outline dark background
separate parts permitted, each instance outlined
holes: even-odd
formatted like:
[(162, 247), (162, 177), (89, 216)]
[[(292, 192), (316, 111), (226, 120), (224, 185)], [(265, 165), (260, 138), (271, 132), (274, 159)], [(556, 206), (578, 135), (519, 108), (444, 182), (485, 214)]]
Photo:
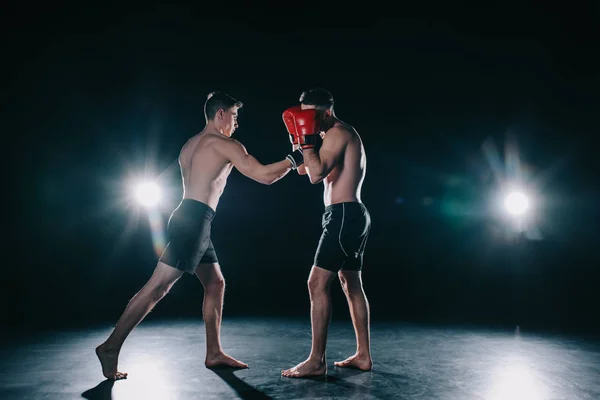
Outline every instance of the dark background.
[[(562, 8), (524, 6), (503, 2), (502, 7), (445, 6), (396, 13), (386, 5), (361, 9), (287, 6), (257, 9), (227, 3), (200, 7), (148, 4), (142, 6), (8, 5), (2, 18), (3, 56), (2, 103), (5, 171), (4, 248), (0, 294), (2, 326), (40, 328), (116, 322), (125, 305), (150, 276), (157, 259), (148, 215), (130, 200), (131, 181), (157, 178), (168, 193), (159, 216), (158, 233), (182, 195), (179, 169), (174, 162), (182, 144), (205, 125), (202, 107), (208, 91), (224, 90), (244, 103), (235, 137), (264, 164), (282, 159), (291, 148), (280, 115), (305, 90), (320, 85), (334, 93), (338, 117), (354, 125), (362, 136), (369, 161), (362, 199), (372, 213), (373, 225), (365, 255), (364, 284), (372, 309), (373, 324), (383, 320), (482, 325), (562, 332), (598, 333), (598, 280), (598, 119), (600, 71), (597, 49), (598, 6), (581, 2)], [(322, 188), (293, 173), (271, 186), (262, 186), (233, 170), (218, 208), (212, 235), (227, 283), (224, 317), (239, 315), (308, 317), (309, 306), (306, 282), (320, 231)], [(502, 183), (520, 176), (535, 199), (529, 229), (519, 237), (495, 202)], [(186, 274), (148, 318), (201, 316), (202, 286)], [(333, 288), (334, 318), (349, 318), (344, 298), (338, 284)]]

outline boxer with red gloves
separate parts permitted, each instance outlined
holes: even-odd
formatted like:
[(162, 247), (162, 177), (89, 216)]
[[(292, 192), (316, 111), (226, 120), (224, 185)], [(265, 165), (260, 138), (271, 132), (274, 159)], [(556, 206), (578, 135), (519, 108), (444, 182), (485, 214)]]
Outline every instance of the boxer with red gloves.
[(368, 371), (373, 367), (370, 351), (369, 305), (362, 286), (363, 256), (371, 225), (370, 214), (361, 199), (361, 190), (366, 171), (366, 157), (363, 143), (355, 128), (337, 118), (334, 112), (332, 95), (324, 89), (315, 89), (302, 93), (299, 104), (284, 111), (283, 118), (294, 148), (302, 151), (304, 164), (298, 167), (298, 173), (309, 177), (310, 182), (314, 184), (324, 182), (324, 212), (322, 218), (323, 229), (316, 252), (308, 283), (311, 303), (312, 347), (308, 359), (292, 368), (282, 371), (283, 376), (295, 378), (324, 375), (328, 372), (325, 354), (328, 328), (331, 312), (330, 286), (337, 273), (349, 306), (356, 335), (357, 348), (355, 354), (343, 361), (333, 363), (338, 367), (350, 367)]

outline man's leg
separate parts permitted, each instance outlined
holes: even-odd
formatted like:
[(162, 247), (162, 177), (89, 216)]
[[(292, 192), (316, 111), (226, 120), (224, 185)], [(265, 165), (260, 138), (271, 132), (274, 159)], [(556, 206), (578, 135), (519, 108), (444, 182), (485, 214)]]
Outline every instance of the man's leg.
[(290, 369), (282, 371), (282, 375), (288, 377), (300, 378), (302, 377), (324, 375), (327, 373), (326, 356), (326, 345), (328, 328), (331, 316), (331, 298), (330, 287), (335, 274), (328, 270), (313, 266), (308, 280), (308, 284), (311, 306), (312, 344), (311, 352), (307, 360)]
[(372, 369), (372, 361), (370, 351), (370, 315), (369, 304), (363, 289), (361, 275), (361, 271), (342, 271), (339, 272), (340, 283), (347, 299), (354, 328), (356, 336), (357, 349), (354, 355), (343, 361), (333, 363), (338, 367), (345, 367), (356, 368), (367, 371)]
[(183, 271), (177, 269), (169, 266), (159, 261), (152, 276), (139, 292), (131, 299), (108, 339), (96, 348), (96, 353), (101, 363), (104, 377), (114, 380), (126, 378), (127, 373), (117, 372), (118, 356), (124, 342), (130, 333), (168, 292), (172, 286), (182, 275)]
[(204, 288), (203, 317), (205, 322), (206, 332), (206, 355), (205, 364), (207, 368), (212, 368), (222, 366), (238, 368), (246, 368), (249, 366), (225, 354), (222, 349), (220, 339), (220, 332), (225, 286), (225, 281), (218, 263), (212, 263), (206, 264), (202, 263), (194, 270)]

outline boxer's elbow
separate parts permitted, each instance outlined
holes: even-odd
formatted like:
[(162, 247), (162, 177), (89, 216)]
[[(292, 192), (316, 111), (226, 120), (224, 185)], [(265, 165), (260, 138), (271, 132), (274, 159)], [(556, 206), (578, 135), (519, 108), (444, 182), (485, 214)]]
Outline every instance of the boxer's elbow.
[(271, 185), (278, 181), (281, 178), (278, 176), (271, 176), (267, 177), (259, 183), (261, 183), (265, 185)]
[(309, 171), (308, 172), (309, 180), (311, 184), (317, 184), (321, 182), (326, 177), (322, 174), (314, 173), (315, 172)]
[(326, 176), (327, 174), (324, 167), (321, 165), (315, 166), (317, 165), (313, 166), (307, 166), (306, 169), (311, 184), (317, 184), (321, 182)]

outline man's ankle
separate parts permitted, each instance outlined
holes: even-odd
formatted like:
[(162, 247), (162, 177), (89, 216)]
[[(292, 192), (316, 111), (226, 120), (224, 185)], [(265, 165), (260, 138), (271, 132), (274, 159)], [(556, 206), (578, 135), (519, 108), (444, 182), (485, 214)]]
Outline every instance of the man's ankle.
[(311, 354), (310, 356), (309, 354), (308, 360), (309, 362), (317, 364), (324, 364), (326, 363), (325, 356), (315, 356)]
[(102, 347), (102, 351), (108, 352), (112, 352), (112, 353), (121, 351), (120, 350), (120, 346), (118, 346), (112, 343), (108, 342), (105, 342), (98, 347)]
[(224, 353), (222, 349), (220, 348), (216, 349), (207, 349), (206, 353), (206, 357), (207, 359), (212, 358), (219, 356)]
[(364, 350), (360, 349), (356, 351), (356, 357), (359, 358), (366, 358), (370, 359), (370, 351), (368, 350)]

